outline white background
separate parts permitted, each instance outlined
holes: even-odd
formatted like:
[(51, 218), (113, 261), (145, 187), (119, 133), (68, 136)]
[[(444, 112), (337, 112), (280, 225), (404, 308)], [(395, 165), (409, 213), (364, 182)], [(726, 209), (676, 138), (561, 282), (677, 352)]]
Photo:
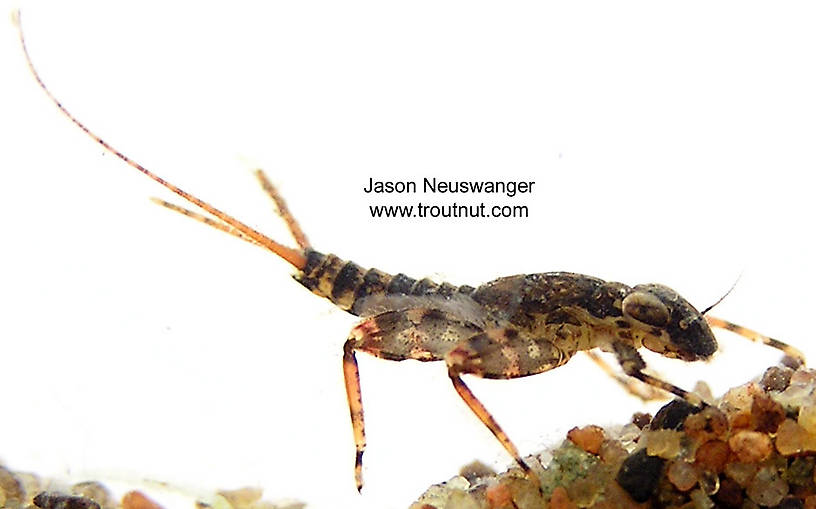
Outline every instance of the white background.
[[(811, 346), (814, 284), (813, 196), (816, 34), (806, 4), (688, 2), (671, 7), (638, 3), (312, 2), (181, 7), (146, 1), (133, 6), (71, 2), (71, 7), (24, 3), (23, 20), (32, 56), (46, 83), (71, 111), (102, 137), (164, 177), (283, 241), (292, 243), (249, 171), (259, 164), (273, 177), (316, 248), (384, 270), (474, 284), (514, 273), (568, 270), (631, 283), (659, 282), (672, 286), (701, 309), (714, 302), (743, 274), (716, 314), (783, 339), (816, 356)], [(451, 389), (442, 364), (396, 363), (359, 356), (369, 440), (362, 497), (353, 489), (353, 445), (342, 381), (341, 346), (354, 320), (292, 282), (288, 266), (265, 252), (159, 208), (146, 198), (172, 196), (104, 151), (58, 113), (28, 74), (11, 23), (0, 25), (0, 258), (0, 342), (3, 376), (0, 457), (9, 467), (72, 479), (155, 480), (200, 493), (244, 485), (262, 485), (269, 500), (296, 498), (314, 507), (405, 507), (429, 484), (447, 479), (475, 458), (502, 469), (510, 459)], [(622, 423), (643, 407), (580, 356), (561, 369), (522, 381), (468, 381), (525, 454), (559, 442), (573, 425)], [(533, 194), (499, 201), (529, 205), (528, 220), (372, 220), (368, 204), (412, 204), (423, 196), (368, 196), (361, 190), (368, 180), (422, 178), (536, 180)], [(780, 355), (723, 333), (720, 356), (708, 364), (659, 363), (664, 376), (685, 388), (704, 378), (719, 392), (759, 374)]]

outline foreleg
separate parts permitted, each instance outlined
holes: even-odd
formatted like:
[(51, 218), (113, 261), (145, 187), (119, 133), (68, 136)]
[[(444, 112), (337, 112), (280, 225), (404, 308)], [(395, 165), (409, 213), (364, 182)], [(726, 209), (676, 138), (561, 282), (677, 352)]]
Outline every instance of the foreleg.
[(683, 399), (693, 405), (700, 407), (707, 405), (699, 396), (684, 390), (670, 383), (645, 373), (643, 371), (646, 367), (645, 362), (635, 348), (628, 344), (618, 342), (613, 344), (614, 353), (624, 373), (645, 383), (675, 395)]
[(752, 341), (761, 343), (777, 349), (794, 359), (802, 365), (805, 365), (805, 357), (803, 353), (797, 349), (785, 343), (747, 328), (719, 318), (705, 315), (706, 320), (710, 326), (726, 329)]

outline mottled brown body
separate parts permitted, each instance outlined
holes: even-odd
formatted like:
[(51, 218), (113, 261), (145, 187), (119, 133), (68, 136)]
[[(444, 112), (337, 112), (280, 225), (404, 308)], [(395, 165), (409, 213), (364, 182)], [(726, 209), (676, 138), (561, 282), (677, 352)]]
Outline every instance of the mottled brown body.
[[(781, 342), (718, 318), (706, 317), (674, 291), (661, 285), (651, 284), (632, 287), (584, 275), (562, 272), (520, 275), (496, 279), (477, 288), (436, 283), (428, 279), (417, 280), (401, 274), (391, 275), (375, 269), (365, 270), (350, 262), (314, 251), (274, 187), (259, 170), (256, 175), (283, 217), (299, 248), (294, 248), (281, 244), (156, 175), (101, 139), (68, 112), (46, 87), (30, 61), (21, 29), (20, 38), (29, 68), (42, 89), (64, 115), (102, 147), (132, 167), (206, 212), (208, 216), (159, 200), (159, 204), (270, 251), (290, 263), (297, 271), (295, 279), (315, 294), (328, 299), (342, 309), (362, 318), (344, 345), (343, 370), (355, 444), (355, 478), (358, 490), (362, 487), (362, 457), (365, 447), (364, 419), (356, 352), (361, 351), (389, 360), (444, 361), (454, 388), (473, 412), (485, 424), (524, 471), (531, 472), (501, 427), (461, 379), (463, 373), (489, 378), (506, 379), (537, 374), (565, 364), (577, 351), (599, 348), (615, 354), (624, 374), (700, 405), (700, 398), (643, 372), (645, 365), (637, 350), (642, 346), (669, 357), (690, 361), (709, 358), (718, 348), (708, 323), (770, 345), (802, 360), (800, 352)], [(40, 507), (84, 507), (79, 500), (42, 494)]]
[[(305, 267), (294, 278), (317, 295), (328, 299), (341, 308), (364, 319), (352, 332), (355, 349), (391, 360), (413, 359), (423, 361), (443, 360), (452, 352), (461, 372), (489, 378), (512, 378), (536, 374), (564, 364), (578, 351), (599, 347), (607, 351), (614, 351), (613, 342), (625, 342), (635, 348), (642, 346), (644, 339), (662, 353), (666, 353), (664, 333), (653, 326), (640, 327), (623, 314), (623, 300), (634, 291), (629, 286), (579, 274), (561, 272), (521, 275), (500, 278), (477, 288), (436, 283), (428, 279), (417, 280), (401, 274), (391, 275), (376, 269), (367, 270), (334, 256), (307, 250)], [(701, 328), (703, 349), (693, 355), (707, 357), (716, 349), (716, 344)]]
[[(475, 288), (413, 279), (403, 274), (391, 275), (375, 269), (367, 270), (330, 254), (325, 255), (304, 246), (305, 264), (295, 277), (303, 286), (363, 320), (354, 328), (344, 347), (344, 373), (356, 445), (355, 476), (359, 489), (362, 485), (362, 455), (365, 448), (364, 419), (355, 351), (361, 351), (389, 360), (445, 361), (454, 389), (495, 436), (523, 470), (529, 471), (513, 443), (460, 377), (463, 373), (501, 380), (538, 374), (565, 364), (575, 353), (597, 348), (614, 354), (625, 374), (648, 385), (674, 394), (697, 404), (704, 404), (698, 397), (642, 371), (647, 367), (637, 350), (643, 346), (665, 356), (690, 361), (709, 358), (718, 347), (704, 315), (674, 291), (658, 284), (631, 286), (580, 274), (561, 272), (520, 275), (500, 278)], [(710, 322), (800, 357), (800, 353), (785, 344), (713, 317)], [(632, 393), (641, 397), (654, 396), (626, 380), (622, 382)], [(592, 356), (608, 373), (612, 371), (596, 356)]]
[(462, 373), (500, 380), (537, 374), (564, 365), (576, 352), (596, 348), (614, 353), (626, 374), (653, 386), (701, 404), (699, 399), (675, 386), (644, 373), (645, 364), (637, 351), (643, 345), (666, 356), (692, 360), (710, 357), (716, 349), (716, 342), (702, 315), (674, 291), (661, 285), (629, 286), (579, 274), (560, 272), (510, 276), (494, 280), (477, 288), (410, 278), (403, 274), (391, 275), (375, 269), (367, 270), (330, 254), (326, 256), (304, 245), (305, 263), (295, 277), (305, 288), (363, 319), (352, 331), (344, 347), (344, 372), (356, 447), (356, 477), (358, 488), (362, 486), (362, 455), (365, 448), (364, 420), (357, 364), (355, 353), (361, 351), (389, 360), (445, 361), (454, 389), (526, 472), (527, 468), (515, 447), (492, 416), (461, 379)]
[(616, 309), (611, 295), (620, 290), (600, 280), (570, 273), (540, 274), (503, 278), (479, 287), (439, 284), (427, 279), (417, 280), (400, 273), (394, 276), (375, 269), (366, 270), (332, 255), (308, 251), (306, 267), (294, 278), (314, 293), (326, 298), (350, 313), (367, 318), (351, 332), (355, 349), (391, 360), (413, 359), (423, 361), (439, 361), (456, 348), (479, 352), (479, 365), (470, 364), (467, 372), (488, 378), (505, 378), (532, 375), (563, 364), (577, 351), (592, 348), (593, 328), (602, 318), (620, 315), (620, 298)]

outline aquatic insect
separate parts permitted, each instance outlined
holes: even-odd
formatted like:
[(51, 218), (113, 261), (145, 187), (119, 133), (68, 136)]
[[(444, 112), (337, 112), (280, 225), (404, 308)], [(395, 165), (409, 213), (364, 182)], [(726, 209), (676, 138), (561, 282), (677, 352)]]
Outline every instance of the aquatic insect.
[(726, 328), (779, 349), (801, 360), (803, 355), (788, 345), (706, 314), (710, 308), (700, 312), (670, 288), (655, 284), (631, 286), (574, 273), (558, 272), (509, 276), (475, 287), (454, 285), (362, 268), (352, 262), (314, 250), (272, 184), (259, 172), (259, 179), (286, 222), (298, 247), (281, 244), (149, 171), (94, 134), (57, 100), (43, 83), (30, 60), (21, 31), (21, 41), (30, 70), (45, 93), (74, 124), (118, 158), (209, 214), (205, 215), (165, 202), (158, 203), (272, 252), (294, 266), (296, 280), (307, 289), (362, 320), (352, 330), (344, 346), (343, 370), (355, 445), (355, 480), (358, 490), (362, 487), (362, 459), (366, 444), (357, 351), (390, 360), (444, 361), (452, 384), (459, 396), (497, 439), (524, 472), (531, 472), (513, 443), (463, 380), (462, 374), (503, 380), (533, 375), (564, 365), (576, 352), (600, 349), (615, 355), (625, 375), (699, 405), (703, 403), (699, 397), (645, 372), (646, 365), (637, 350), (643, 347), (668, 357), (691, 361), (710, 358), (718, 348), (710, 326)]

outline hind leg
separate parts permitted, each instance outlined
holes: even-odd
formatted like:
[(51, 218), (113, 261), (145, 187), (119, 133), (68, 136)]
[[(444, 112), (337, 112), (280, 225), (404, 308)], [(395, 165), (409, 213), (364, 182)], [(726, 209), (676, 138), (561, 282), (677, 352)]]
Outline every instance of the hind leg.
[(613, 379), (629, 393), (634, 396), (639, 398), (644, 401), (652, 401), (665, 399), (666, 395), (664, 391), (658, 389), (651, 385), (646, 384), (616, 371), (594, 351), (590, 350), (585, 352), (588, 357), (606, 374)]
[[(353, 329), (344, 346), (343, 363), (343, 372), (355, 445), (355, 482), (359, 492), (362, 488), (362, 460), (366, 445), (364, 418), (359, 371), (355, 351), (362, 351), (389, 360), (400, 360), (411, 359), (423, 361), (442, 360), (442, 355), (460, 340), (473, 335), (479, 328), (451, 313), (428, 307), (384, 312), (365, 319)], [(431, 298), (427, 304), (433, 303)]]
[(354, 348), (354, 340), (349, 340), (344, 344), (343, 371), (355, 445), (355, 464), (354, 473), (356, 486), (359, 493), (362, 488), (362, 458), (366, 445), (364, 418), (360, 382), (359, 371)]

